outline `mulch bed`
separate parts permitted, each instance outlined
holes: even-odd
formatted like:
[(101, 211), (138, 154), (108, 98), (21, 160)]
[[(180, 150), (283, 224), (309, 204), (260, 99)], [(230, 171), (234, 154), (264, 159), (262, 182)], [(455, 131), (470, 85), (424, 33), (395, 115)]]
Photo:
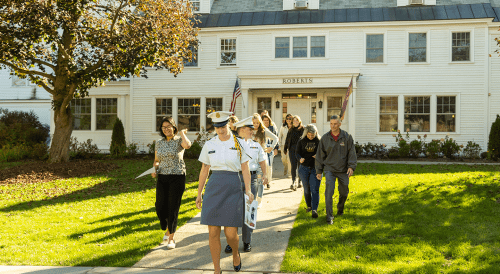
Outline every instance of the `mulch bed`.
[(119, 167), (115, 164), (111, 163), (105, 163), (94, 160), (80, 160), (78, 161), (73, 161), (62, 163), (34, 162), (18, 166), (0, 170), (0, 184), (23, 183), (37, 183), (51, 181), (59, 179), (78, 177), (84, 177), (113, 170)]

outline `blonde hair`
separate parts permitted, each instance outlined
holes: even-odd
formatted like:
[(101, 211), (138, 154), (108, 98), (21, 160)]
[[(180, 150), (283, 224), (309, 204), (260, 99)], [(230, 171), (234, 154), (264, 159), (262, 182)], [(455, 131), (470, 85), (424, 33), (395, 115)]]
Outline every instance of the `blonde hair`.
[(238, 120), (237, 116), (233, 115), (228, 118), (231, 123), (235, 123), (239, 122), (239, 118)]
[(314, 133), (316, 138), (320, 139), (320, 137), (318, 133), (317, 127), (313, 124), (308, 124), (305, 128), (304, 126), (304, 131), (302, 137), (300, 138), (306, 138), (307, 134), (310, 133)]
[(263, 145), (265, 141), (265, 128), (261, 118), (259, 114), (258, 113), (254, 113), (252, 117), (252, 121), (254, 120), (258, 120), (259, 122), (259, 126), (256, 130), (255, 128), (256, 132), (255, 137), (256, 141)]
[(294, 127), (293, 124), (293, 119), (297, 119), (299, 122), (299, 126), (297, 128), (299, 129), (303, 127), (302, 122), (300, 116), (296, 115), (294, 115), (292, 121), (292, 128)]

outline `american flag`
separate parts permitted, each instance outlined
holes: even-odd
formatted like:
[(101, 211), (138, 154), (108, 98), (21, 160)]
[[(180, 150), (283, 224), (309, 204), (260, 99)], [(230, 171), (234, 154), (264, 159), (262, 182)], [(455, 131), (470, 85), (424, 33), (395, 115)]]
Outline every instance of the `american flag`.
[(345, 114), (345, 112), (347, 107), (348, 99), (349, 97), (352, 92), (353, 88), (353, 77), (352, 77), (346, 93), (344, 101), (342, 107), (340, 117), (341, 121), (343, 121)]
[(240, 88), (238, 83), (238, 79), (237, 78), (236, 82), (231, 103), (231, 106), (229, 111), (233, 113), (233, 114), (235, 113), (236, 101), (236, 100), (241, 94)]

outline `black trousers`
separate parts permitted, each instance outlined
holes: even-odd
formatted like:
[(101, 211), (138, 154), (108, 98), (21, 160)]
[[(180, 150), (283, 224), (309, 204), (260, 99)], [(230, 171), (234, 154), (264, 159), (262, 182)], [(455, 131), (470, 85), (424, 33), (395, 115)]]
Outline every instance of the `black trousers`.
[(170, 233), (175, 233), (177, 226), (178, 216), (183, 194), (185, 190), (186, 176), (184, 175), (168, 175), (158, 174), (156, 189), (156, 201), (155, 206), (157, 215), (160, 221), (160, 225), (162, 230), (168, 229)]

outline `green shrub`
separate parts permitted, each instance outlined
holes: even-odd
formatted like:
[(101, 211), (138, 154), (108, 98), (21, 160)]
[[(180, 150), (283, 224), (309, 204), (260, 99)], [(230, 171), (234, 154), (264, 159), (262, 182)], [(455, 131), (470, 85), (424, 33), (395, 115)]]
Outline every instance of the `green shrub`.
[(115, 121), (113, 128), (110, 147), (110, 153), (112, 156), (116, 156), (121, 157), (125, 155), (127, 151), (127, 147), (125, 137), (124, 129), (123, 124), (119, 118), (118, 117)]
[(362, 156), (363, 154), (363, 145), (359, 144), (356, 140), (355, 145), (355, 149), (357, 157)]
[(390, 159), (394, 159), (399, 158), (399, 149), (396, 147), (391, 147), (388, 151), (388, 156)]
[(425, 140), (427, 136), (428, 135), (424, 135), (423, 139), (420, 135), (418, 135), (416, 140), (411, 141), (409, 145), (409, 153), (410, 157), (412, 157), (417, 158), (419, 155), (425, 151)]
[(8, 162), (17, 161), (29, 158), (31, 153), (31, 148), (23, 144), (21, 144), (14, 146), (8, 144), (1, 148), (0, 151), (0, 161), (3, 162)]
[(77, 159), (103, 158), (96, 144), (92, 144), (92, 140), (90, 139), (89, 139), (85, 142), (78, 142), (76, 137), (71, 137), (70, 140), (70, 158)]
[(443, 139), (441, 145), (440, 149), (440, 153), (441, 151), (445, 157), (446, 156), (448, 158), (454, 158), (456, 154), (458, 154), (459, 153), (461, 149), (459, 145), (451, 138), (447, 135), (444, 140), (443, 142)]
[(41, 143), (33, 145), (31, 149), (30, 156), (30, 158), (38, 160), (44, 160), (48, 159), (48, 151), (49, 147), (48, 146), (45, 142), (41, 142)]
[(198, 159), (201, 152), (202, 148), (198, 142), (196, 141), (194, 141), (191, 146), (190, 149), (186, 150), (185, 149), (184, 157), (188, 159)]
[(492, 124), (489, 136), (488, 147), (488, 155), (490, 159), (493, 159), (498, 160), (500, 157), (500, 115), (497, 115), (497, 117), (494, 123)]
[(481, 148), (480, 145), (472, 141), (468, 141), (468, 142), (464, 149), (463, 150), (463, 154), (465, 158), (476, 159), (480, 157)]
[(8, 111), (10, 110), (0, 108), (0, 148), (1, 148), (8, 144), (11, 148), (19, 145), (24, 144), (28, 146), (32, 146), (42, 142), (46, 142), (49, 137), (49, 126), (43, 124), (38, 120), (38, 116), (32, 111), (28, 112), (18, 111)]
[(433, 140), (430, 142), (425, 144), (425, 153), (428, 157), (433, 158), (437, 158), (440, 151), (440, 140)]
[(147, 143), (148, 150), (148, 154), (153, 155), (155, 154), (155, 146), (156, 142), (155, 139), (152, 143), (148, 144)]
[(137, 155), (139, 148), (138, 149), (138, 144), (136, 143), (129, 143), (127, 146), (127, 154), (129, 157), (133, 157)]

